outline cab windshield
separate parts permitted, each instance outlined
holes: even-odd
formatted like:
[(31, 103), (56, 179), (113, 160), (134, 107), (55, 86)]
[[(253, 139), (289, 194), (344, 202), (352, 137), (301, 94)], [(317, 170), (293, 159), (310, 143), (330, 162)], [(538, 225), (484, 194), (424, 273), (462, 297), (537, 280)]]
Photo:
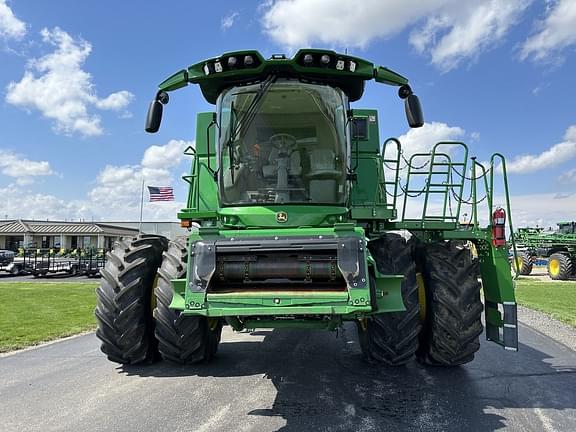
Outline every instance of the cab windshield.
[(341, 90), (325, 85), (303, 83), (297, 80), (279, 79), (257, 84), (231, 88), (222, 95), (219, 102), (220, 130), (219, 144), (220, 164), (220, 186), (221, 204), (226, 205), (310, 203), (317, 204), (343, 204), (346, 196), (346, 98)]

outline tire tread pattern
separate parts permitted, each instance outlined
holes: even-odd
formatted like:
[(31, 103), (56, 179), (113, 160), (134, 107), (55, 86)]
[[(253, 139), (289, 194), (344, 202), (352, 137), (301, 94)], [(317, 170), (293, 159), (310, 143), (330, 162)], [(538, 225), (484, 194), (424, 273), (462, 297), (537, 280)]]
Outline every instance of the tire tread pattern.
[(187, 253), (186, 238), (179, 238), (169, 243), (168, 249), (164, 254), (162, 265), (158, 272), (158, 284), (156, 290), (157, 305), (154, 314), (156, 321), (155, 333), (160, 354), (165, 360), (180, 364), (193, 364), (209, 360), (215, 355), (221, 335), (222, 325), (220, 321), (210, 330), (208, 318), (201, 316), (185, 316), (179, 311), (168, 308), (174, 296), (170, 280), (185, 277), (187, 270)]
[(477, 260), (472, 260), (470, 250), (459, 242), (428, 243), (422, 247), (420, 256), (423, 262), (423, 276), (426, 287), (427, 307), (427, 316), (425, 329), (422, 333), (419, 350), (416, 355), (421, 362), (432, 365), (455, 366), (471, 362), (480, 346), (479, 337), (483, 330), (481, 319), (483, 306), (480, 300), (479, 264)]
[(416, 280), (415, 264), (411, 246), (401, 235), (393, 233), (387, 233), (378, 239), (371, 241), (368, 247), (375, 260), (379, 272), (383, 274), (397, 274), (405, 276), (402, 282), (402, 297), (406, 308), (405, 312), (392, 312), (372, 315), (367, 321), (366, 331), (359, 326), (359, 334), (364, 356), (369, 362), (376, 362), (391, 366), (397, 366), (405, 364), (412, 359), (418, 347), (418, 337), (421, 327), (419, 315), (418, 288)]
[(533, 269), (533, 261), (532, 256), (528, 253), (523, 253), (521, 256), (520, 275), (530, 275)]
[(156, 355), (156, 344), (153, 335), (154, 323), (152, 317), (150, 304), (154, 280), (157, 269), (160, 265), (163, 250), (165, 250), (168, 242), (166, 238), (159, 236), (143, 235), (130, 240), (120, 240), (109, 254), (105, 267), (101, 269), (101, 285), (96, 289), (97, 301), (95, 312), (98, 325), (96, 335), (101, 341), (101, 349), (111, 361), (123, 364), (135, 364), (154, 359)]

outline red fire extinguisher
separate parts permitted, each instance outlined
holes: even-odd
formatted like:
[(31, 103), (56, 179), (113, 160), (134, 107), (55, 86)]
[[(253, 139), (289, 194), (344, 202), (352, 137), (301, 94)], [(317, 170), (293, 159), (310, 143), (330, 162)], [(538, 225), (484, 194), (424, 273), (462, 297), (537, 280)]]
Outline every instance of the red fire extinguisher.
[(503, 208), (499, 207), (493, 212), (492, 219), (492, 241), (494, 246), (497, 247), (506, 246), (505, 227), (506, 214)]

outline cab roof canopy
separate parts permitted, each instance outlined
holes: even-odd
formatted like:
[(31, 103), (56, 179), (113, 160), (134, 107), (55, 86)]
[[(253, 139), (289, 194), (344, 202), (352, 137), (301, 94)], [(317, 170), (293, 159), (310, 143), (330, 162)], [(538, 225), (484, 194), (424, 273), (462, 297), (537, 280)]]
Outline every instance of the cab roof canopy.
[(283, 55), (274, 55), (269, 59), (265, 59), (258, 51), (252, 50), (230, 52), (202, 61), (174, 74), (159, 85), (160, 91), (172, 91), (185, 86), (189, 83), (198, 84), (207, 102), (215, 104), (220, 93), (228, 87), (262, 81), (271, 75), (296, 78), (306, 81), (327, 84), (342, 89), (352, 102), (360, 99), (364, 90), (365, 81), (373, 79), (379, 82), (399, 87), (408, 83), (407, 79), (394, 71), (381, 66), (375, 67), (373, 63), (362, 59), (328, 50), (312, 49), (301, 49), (291, 58), (287, 58)]

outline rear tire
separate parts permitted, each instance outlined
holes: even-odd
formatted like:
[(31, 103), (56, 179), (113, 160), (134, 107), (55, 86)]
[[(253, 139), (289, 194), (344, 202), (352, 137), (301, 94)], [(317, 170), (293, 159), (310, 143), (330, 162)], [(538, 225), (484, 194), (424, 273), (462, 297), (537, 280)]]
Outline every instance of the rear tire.
[(573, 263), (571, 259), (568, 255), (561, 253), (555, 253), (550, 256), (547, 267), (549, 277), (554, 280), (567, 280), (574, 272), (574, 268)]
[(101, 272), (102, 276), (100, 285), (96, 292), (98, 301), (95, 313), (98, 323), (96, 335), (102, 341), (101, 349), (111, 361), (126, 364), (134, 364), (154, 360), (157, 356), (157, 344), (154, 337), (154, 323), (151, 304), (154, 282), (157, 270), (161, 263), (162, 253), (167, 247), (167, 239), (160, 236), (142, 236), (131, 240), (121, 240), (115, 246)]
[(479, 337), (483, 330), (481, 319), (483, 308), (480, 298), (480, 289), (478, 260), (472, 260), (470, 250), (460, 243), (447, 241), (447, 242), (426, 244), (419, 247), (419, 261), (425, 286), (427, 309), (426, 323), (420, 339), (420, 347), (416, 355), (420, 362), (431, 365), (448, 366), (458, 366), (472, 361), (480, 346)]
[[(386, 233), (380, 238), (369, 243), (368, 247), (375, 260), (379, 272), (385, 274), (395, 274), (404, 276), (401, 287), (403, 300), (407, 311), (383, 313), (373, 315), (366, 320), (364, 325), (358, 324), (359, 339), (363, 354), (366, 360), (372, 363), (380, 363), (390, 366), (397, 366), (405, 364), (411, 360), (418, 347), (418, 337), (421, 327), (419, 316), (418, 289), (412, 247), (402, 236), (392, 233)], [(371, 285), (375, 282), (372, 278)]]
[(519, 274), (522, 275), (528, 275), (532, 272), (533, 266), (533, 262), (532, 257), (531, 255), (527, 253), (523, 253), (520, 258), (520, 269)]
[(164, 254), (162, 265), (158, 272), (158, 284), (156, 291), (157, 304), (154, 314), (156, 321), (155, 335), (158, 341), (158, 348), (161, 355), (165, 360), (180, 364), (192, 364), (210, 360), (216, 353), (221, 336), (222, 326), (221, 320), (210, 320), (206, 317), (200, 316), (184, 316), (181, 311), (169, 308), (173, 295), (171, 279), (185, 278), (187, 269), (187, 253), (186, 238), (180, 238), (170, 242), (168, 249)]

